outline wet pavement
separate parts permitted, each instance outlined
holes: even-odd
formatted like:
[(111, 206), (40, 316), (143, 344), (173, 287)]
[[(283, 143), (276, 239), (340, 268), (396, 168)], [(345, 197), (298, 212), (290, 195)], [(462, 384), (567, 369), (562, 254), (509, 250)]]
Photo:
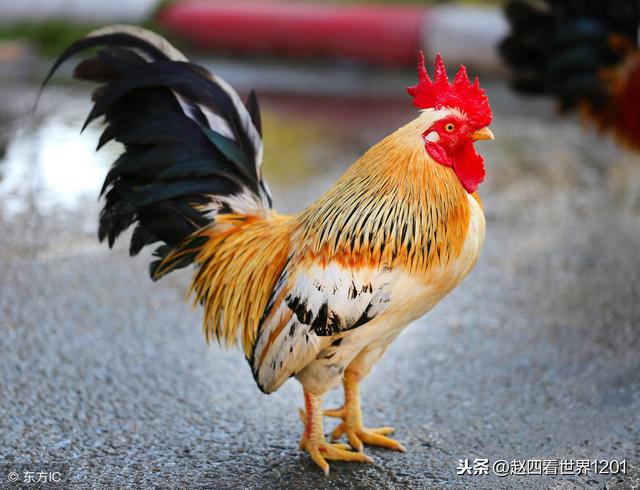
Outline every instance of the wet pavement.
[[(8, 145), (0, 164), (0, 464), (1, 470), (61, 467), (71, 488), (123, 487), (196, 488), (639, 488), (640, 433), (640, 158), (581, 128), (574, 119), (558, 120), (547, 102), (517, 99), (498, 83), (489, 88), (495, 115), (496, 142), (480, 146), (487, 162), (488, 180), (481, 188), (488, 222), (486, 245), (478, 265), (464, 283), (429, 314), (404, 331), (362, 386), (365, 421), (370, 426), (392, 425), (407, 454), (369, 448), (376, 465), (333, 463), (328, 478), (299, 450), (301, 389), (294, 380), (269, 397), (258, 392), (241, 352), (206, 346), (200, 331), (200, 310), (183, 302), (189, 272), (174, 274), (154, 285), (147, 277), (148, 254), (129, 259), (124, 239), (112, 252), (96, 241), (97, 196), (103, 172), (117, 147), (95, 157), (92, 152), (98, 128), (78, 138), (78, 129), (88, 107), (84, 89), (56, 87), (46, 94), (36, 120), (28, 124), (19, 116), (32, 102), (33, 91), (10, 88), (0, 136)], [(266, 135), (293, 150), (270, 150), (266, 164), (278, 210), (294, 213), (317, 197), (362, 150), (412, 116), (409, 98), (374, 104), (340, 101), (293, 102), (271, 97), (266, 103)], [(458, 459), (508, 460), (522, 460), (627, 460), (626, 475), (477, 475), (457, 475)], [(326, 406), (338, 405), (341, 395), (338, 390), (326, 396)]]

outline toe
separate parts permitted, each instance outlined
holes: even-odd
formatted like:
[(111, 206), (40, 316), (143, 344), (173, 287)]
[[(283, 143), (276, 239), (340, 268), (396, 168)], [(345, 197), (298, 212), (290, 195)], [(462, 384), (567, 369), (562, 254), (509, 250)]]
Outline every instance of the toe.
[(387, 437), (370, 431), (363, 431), (357, 435), (359, 435), (363, 442), (369, 445), (374, 445), (388, 448), (394, 450), (402, 452), (406, 452), (406, 448), (401, 444), (393, 439)]
[(344, 409), (342, 408), (338, 408), (334, 409), (327, 409), (323, 411), (323, 415), (327, 417), (339, 418), (343, 418), (344, 416)]
[(329, 465), (323, 456), (320, 452), (320, 447), (308, 447), (307, 450), (311, 458), (323, 471), (327, 476), (329, 473)]
[(357, 432), (351, 431), (347, 433), (347, 437), (349, 442), (351, 446), (354, 450), (359, 452), (363, 452), (364, 448), (363, 443), (356, 433)]
[(305, 422), (306, 424), (306, 413), (304, 409), (299, 409), (298, 414), (299, 412), (299, 417), (304, 426)]
[(331, 444), (327, 444), (320, 449), (326, 459), (334, 460), (369, 463), (373, 463), (373, 459), (363, 453), (339, 448), (337, 445)]
[(391, 434), (395, 430), (391, 427), (379, 427), (381, 428), (377, 428), (367, 429), (367, 430), (372, 433), (384, 436)]
[(332, 431), (331, 435), (331, 439), (334, 441), (340, 438), (345, 431), (345, 424), (341, 423)]
[(333, 446), (339, 449), (346, 450), (351, 450), (351, 446), (349, 444), (339, 443), (334, 443)]

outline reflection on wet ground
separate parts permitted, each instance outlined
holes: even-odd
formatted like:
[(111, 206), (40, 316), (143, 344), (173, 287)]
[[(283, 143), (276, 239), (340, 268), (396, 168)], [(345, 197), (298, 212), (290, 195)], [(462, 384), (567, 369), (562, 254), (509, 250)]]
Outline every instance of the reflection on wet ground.
[(100, 133), (94, 129), (89, 129), (83, 135), (79, 135), (78, 125), (81, 121), (66, 121), (54, 115), (46, 118), (41, 124), (18, 127), (11, 133), (11, 141), (2, 160), (2, 179), (0, 183), (0, 198), (5, 213), (16, 213), (26, 210), (27, 202), (35, 197), (38, 206), (43, 212), (60, 207), (70, 209), (79, 207), (83, 198), (95, 197), (99, 182), (103, 179), (109, 163), (104, 156), (95, 154), (95, 142)]

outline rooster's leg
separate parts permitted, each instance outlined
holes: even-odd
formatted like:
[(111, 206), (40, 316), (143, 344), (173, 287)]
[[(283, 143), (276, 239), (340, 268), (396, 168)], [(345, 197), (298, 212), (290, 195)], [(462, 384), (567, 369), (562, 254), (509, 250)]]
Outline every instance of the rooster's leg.
[(399, 451), (406, 452), (404, 445), (386, 436), (394, 431), (392, 427), (370, 428), (366, 428), (363, 424), (360, 403), (359, 383), (360, 381), (357, 372), (347, 369), (344, 376), (344, 393), (345, 399), (343, 407), (337, 409), (324, 411), (325, 416), (341, 418), (342, 422), (332, 432), (331, 437), (334, 441), (344, 434), (346, 435), (351, 447), (358, 451), (363, 451), (363, 444), (379, 446)]
[(308, 452), (313, 461), (321, 467), (325, 474), (329, 474), (329, 465), (326, 460), (335, 460), (373, 463), (373, 461), (370, 457), (360, 452), (355, 452), (350, 450), (350, 446), (346, 444), (335, 444), (327, 442), (324, 435), (323, 428), (322, 397), (313, 394), (305, 390), (304, 392), (305, 404), (305, 411), (300, 413), (305, 425), (304, 433), (300, 442), (300, 447)]

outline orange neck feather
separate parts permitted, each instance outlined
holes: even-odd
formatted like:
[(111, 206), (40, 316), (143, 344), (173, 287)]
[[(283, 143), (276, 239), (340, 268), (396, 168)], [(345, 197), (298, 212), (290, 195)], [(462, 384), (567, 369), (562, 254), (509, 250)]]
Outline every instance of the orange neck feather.
[(421, 135), (436, 115), (436, 111), (424, 111), (420, 116), (373, 147), (357, 161), (352, 166), (324, 196), (300, 214), (297, 220), (303, 252), (308, 260), (325, 262), (337, 260), (349, 266), (400, 266), (413, 273), (427, 272), (431, 266), (445, 263), (459, 255), (465, 240), (469, 221), (469, 211), (467, 194), (452, 169), (438, 164), (427, 155)]

